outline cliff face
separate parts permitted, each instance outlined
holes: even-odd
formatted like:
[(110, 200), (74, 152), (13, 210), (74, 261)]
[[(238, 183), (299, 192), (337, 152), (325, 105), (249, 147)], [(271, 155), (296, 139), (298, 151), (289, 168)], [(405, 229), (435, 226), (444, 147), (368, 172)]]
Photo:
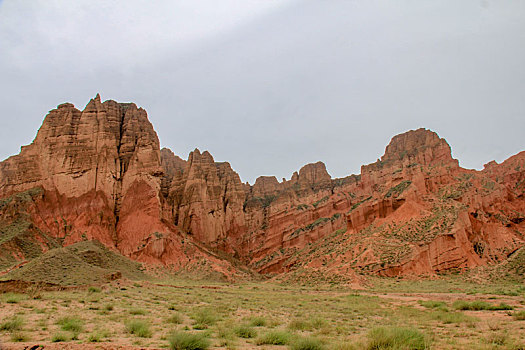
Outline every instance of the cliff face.
[[(208, 255), (191, 244), (184, 243), (184, 237), (173, 223), (164, 216), (162, 185), (180, 176), (179, 172), (185, 162), (171, 158), (164, 150), (162, 159), (157, 136), (144, 110), (131, 103), (119, 103), (110, 100), (102, 103), (98, 94), (81, 112), (71, 104), (62, 104), (47, 115), (35, 139), (30, 145), (23, 147), (19, 155), (11, 157), (0, 164), (0, 197), (8, 197), (32, 189), (41, 189), (43, 195), (28, 204), (26, 221), (43, 233), (67, 245), (80, 241), (95, 239), (127, 256), (146, 262), (170, 264), (179, 268), (199, 259), (207, 259)], [(41, 239), (40, 250), (44, 251), (50, 246)], [(3, 212), (0, 220), (7, 216)]]
[[(360, 175), (352, 175), (342, 179), (332, 179), (321, 162), (306, 165), (287, 180), (267, 176), (258, 178), (253, 186), (243, 184), (228, 162), (216, 162), (209, 152), (192, 151), (186, 162), (167, 149), (160, 150), (158, 138), (144, 110), (130, 103), (102, 102), (98, 94), (81, 112), (70, 104), (64, 104), (49, 113), (32, 144), (24, 147), (20, 153), (0, 163), (0, 198), (4, 198), (0, 211), (1, 244), (12, 252), (0, 256), (6, 268), (58, 244), (68, 245), (85, 239), (95, 239), (125, 255), (147, 263), (160, 263), (178, 269), (199, 269), (203, 266), (227, 276), (236, 275), (239, 262), (258, 272), (299, 278), (336, 276), (340, 279), (357, 279), (355, 271), (387, 275), (433, 273), (456, 268), (467, 268), (503, 260), (524, 244), (525, 222), (525, 151), (500, 164), (490, 162), (483, 171), (463, 170), (451, 155), (450, 145), (432, 131), (421, 129), (394, 136), (379, 161), (362, 167)], [(31, 238), (39, 248), (29, 253), (20, 244), (20, 234)], [(28, 226), (18, 226), (21, 213)]]

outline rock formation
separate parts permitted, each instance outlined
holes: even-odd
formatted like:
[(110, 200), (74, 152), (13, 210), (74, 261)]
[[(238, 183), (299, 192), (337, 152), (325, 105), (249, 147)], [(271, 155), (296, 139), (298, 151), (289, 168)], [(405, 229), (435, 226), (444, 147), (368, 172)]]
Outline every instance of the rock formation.
[[(422, 129), (407, 132), (392, 138), (380, 160), (361, 167), (361, 174), (333, 180), (322, 162), (305, 165), (288, 180), (278, 181), (274, 176), (259, 177), (253, 186), (243, 183), (228, 162), (215, 162), (210, 152), (194, 149), (186, 162), (167, 149), (160, 149), (158, 138), (143, 109), (131, 103), (102, 102), (97, 94), (82, 112), (66, 102), (47, 115), (34, 141), (15, 156), (0, 163), (0, 247), (0, 270), (5, 271), (53, 247), (94, 239), (126, 256), (151, 264), (163, 264), (177, 270), (206, 269), (229, 277), (248, 269), (261, 273), (299, 279), (310, 278), (356, 280), (359, 272), (386, 275), (427, 274), (494, 263), (505, 259), (524, 244), (525, 220), (525, 151), (500, 164), (491, 161), (482, 171), (462, 169), (452, 156), (450, 146), (434, 132)], [(24, 246), (23, 241), (32, 242), (31, 248)]]

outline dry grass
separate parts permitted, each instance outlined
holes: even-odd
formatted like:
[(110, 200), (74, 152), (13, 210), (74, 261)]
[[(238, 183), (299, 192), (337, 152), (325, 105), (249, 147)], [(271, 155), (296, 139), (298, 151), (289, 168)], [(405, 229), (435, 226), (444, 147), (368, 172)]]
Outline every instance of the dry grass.
[[(398, 281), (386, 278), (367, 291), (357, 291), (341, 286), (323, 288), (248, 282), (239, 284), (211, 283), (174, 279), (157, 282), (127, 283), (115, 281), (96, 290), (86, 288), (52, 292), (42, 292), (39, 300), (16, 294), (17, 303), (6, 302), (13, 296), (0, 295), (0, 343), (11, 343), (28, 338), (36, 342), (106, 343), (159, 348), (185, 349), (195, 342), (202, 347), (236, 349), (322, 349), (333, 350), (373, 348), (375, 343), (389, 343), (408, 339), (416, 344), (411, 348), (417, 348), (422, 344), (438, 349), (516, 349), (525, 344), (525, 323), (521, 320), (525, 307), (525, 295), (510, 285), (504, 286), (503, 290), (519, 293), (494, 294), (470, 293), (480, 285), (453, 282), (447, 286), (441, 281)], [(452, 303), (456, 300), (469, 302), (480, 301), (492, 306), (478, 311), (455, 310)], [(483, 286), (489, 292), (493, 292), (502, 286)], [(514, 311), (500, 310), (506, 303)], [(392, 290), (405, 291), (393, 294)]]

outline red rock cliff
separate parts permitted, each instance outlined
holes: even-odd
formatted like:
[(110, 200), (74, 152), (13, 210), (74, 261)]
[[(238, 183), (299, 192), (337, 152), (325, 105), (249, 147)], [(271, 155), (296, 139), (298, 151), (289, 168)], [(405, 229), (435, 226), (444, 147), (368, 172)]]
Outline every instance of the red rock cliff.
[[(233, 257), (258, 272), (304, 278), (315, 276), (355, 279), (357, 271), (388, 275), (432, 273), (455, 268), (466, 268), (501, 261), (524, 244), (525, 180), (525, 153), (520, 153), (501, 164), (489, 163), (483, 171), (463, 170), (451, 155), (450, 146), (434, 132), (422, 129), (407, 132), (392, 139), (379, 161), (362, 167), (361, 174), (333, 180), (321, 162), (306, 165), (282, 183), (272, 176), (259, 177), (253, 186), (243, 184), (228, 162), (216, 162), (209, 152), (192, 151), (186, 162), (167, 149), (160, 150), (158, 138), (144, 110), (134, 105), (107, 101), (102, 103), (98, 95), (81, 112), (70, 104), (64, 104), (49, 113), (32, 144), (23, 148), (20, 154), (0, 163), (0, 197), (9, 198), (0, 213), (0, 222), (11, 226), (17, 223), (16, 207), (30, 217), (35, 239), (45, 249), (53, 244), (68, 244), (85, 239), (96, 239), (126, 255), (145, 262), (162, 263), (179, 270), (206, 260), (214, 271), (229, 274), (236, 269), (229, 263)], [(44, 189), (23, 205), (13, 198), (35, 187)], [(21, 260), (26, 253), (20, 250), (3, 261)], [(59, 240), (46, 241), (45, 237)]]

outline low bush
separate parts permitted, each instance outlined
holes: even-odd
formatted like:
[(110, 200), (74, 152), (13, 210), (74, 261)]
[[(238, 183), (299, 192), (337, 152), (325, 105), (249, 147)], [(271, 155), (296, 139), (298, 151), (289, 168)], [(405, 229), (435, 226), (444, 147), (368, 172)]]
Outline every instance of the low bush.
[(172, 315), (167, 319), (167, 322), (174, 324), (182, 324), (184, 320), (183, 316), (181, 314), (177, 313), (176, 313)]
[(152, 336), (152, 332), (149, 325), (146, 321), (138, 320), (133, 320), (126, 323), (126, 331), (131, 334), (144, 338), (149, 338)]
[(12, 304), (16, 304), (25, 299), (25, 296), (20, 294), (10, 293), (6, 293), (4, 296), (6, 304), (7, 303)]
[(292, 330), (306, 331), (311, 330), (312, 326), (310, 322), (306, 320), (300, 319), (294, 319), (296, 320), (292, 320), (288, 325), (288, 328)]
[(513, 315), (514, 319), (517, 320), (525, 320), (525, 310), (521, 310), (523, 311), (515, 312)]
[(473, 322), (477, 320), (476, 318), (468, 316), (460, 312), (454, 312), (438, 311), (431, 314), (432, 318), (433, 318), (442, 322), (445, 324), (456, 324), (466, 322)]
[(267, 333), (266, 333), (256, 340), (256, 344), (259, 345), (285, 345), (289, 343), (291, 338), (291, 334), (289, 332), (276, 330), (275, 331), (271, 331)]
[(62, 332), (57, 332), (59, 333), (55, 333), (51, 338), (51, 341), (54, 342), (66, 342), (71, 340), (71, 338), (68, 333)]
[(17, 331), (16, 331), (12, 333), (10, 338), (12, 342), (25, 342), (29, 339), (28, 338), (24, 333)]
[(146, 311), (142, 309), (134, 308), (136, 309), (132, 309), (129, 311), (131, 315), (146, 315)]
[(510, 305), (503, 303), (498, 304), (500, 305), (494, 305), (487, 302), (478, 300), (470, 302), (461, 300), (458, 300), (453, 303), (453, 307), (458, 310), (466, 310), (475, 311), (488, 310), (492, 311), (501, 310), (511, 310), (514, 308)]
[(17, 316), (18, 317), (14, 317), (9, 320), (5, 321), (0, 324), (0, 331), (16, 331), (21, 329), (23, 325), (24, 322), (22, 318)]
[(68, 331), (79, 334), (83, 329), (83, 322), (81, 319), (74, 317), (63, 317), (57, 321), (57, 324), (60, 325), (62, 330), (64, 331)]
[(249, 324), (254, 327), (262, 327), (266, 326), (267, 322), (265, 318), (260, 316), (249, 317)]
[(194, 334), (186, 332), (176, 332), (171, 335), (168, 340), (169, 341), (170, 349), (175, 350), (203, 350), (208, 349), (210, 345), (210, 341), (202, 334)]
[(309, 337), (305, 337), (307, 338), (299, 338), (291, 344), (290, 348), (293, 350), (322, 350), (325, 348), (321, 341), (315, 338)]
[(206, 329), (210, 326), (214, 325), (218, 320), (219, 318), (216, 313), (209, 309), (202, 309), (198, 311), (193, 315), (194, 325), (193, 329)]
[(368, 334), (369, 341), (368, 344), (367, 349), (372, 350), (402, 349), (413, 350), (423, 350), (428, 348), (424, 335), (419, 331), (412, 328), (390, 327), (379, 327), (371, 330)]
[(426, 300), (427, 301), (420, 300), (419, 303), (422, 306), (431, 309), (447, 309), (446, 303), (442, 301)]
[(257, 332), (255, 329), (248, 325), (241, 325), (234, 328), (234, 332), (238, 337), (247, 339), (249, 338), (253, 338), (257, 336)]

